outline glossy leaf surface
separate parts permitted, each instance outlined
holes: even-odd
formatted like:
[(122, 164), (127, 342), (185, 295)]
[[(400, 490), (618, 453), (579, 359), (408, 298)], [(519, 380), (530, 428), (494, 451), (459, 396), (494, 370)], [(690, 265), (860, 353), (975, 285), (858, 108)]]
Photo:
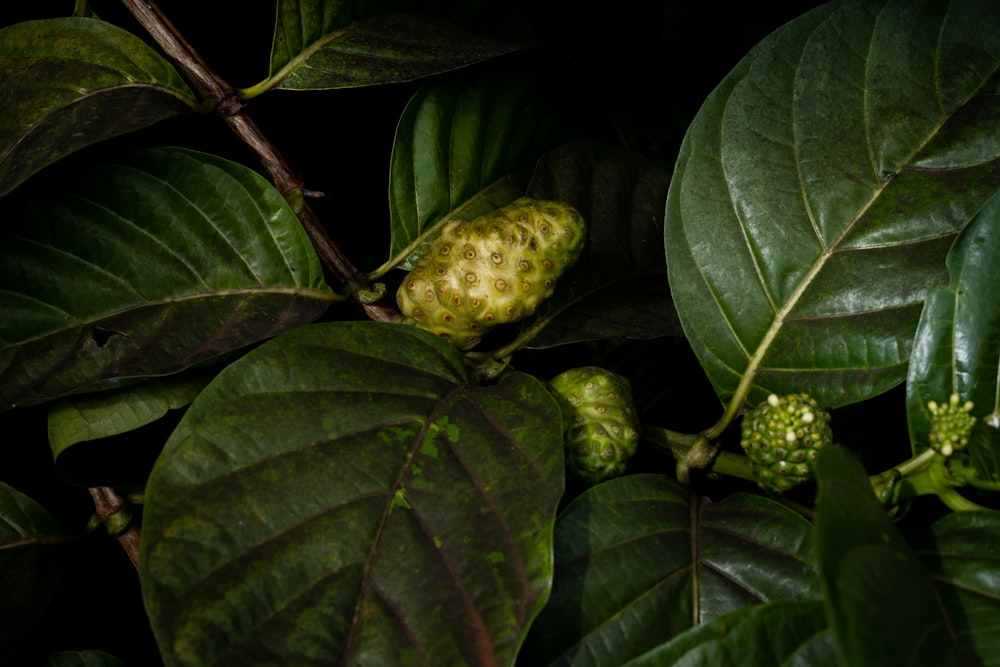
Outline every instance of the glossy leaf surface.
[(279, 193), (256, 173), (236, 163), (182, 149), (142, 150), (121, 163), (97, 166), (79, 175), (77, 180), (14, 212), (0, 243), (0, 400), (0, 409), (47, 400), (81, 389), (106, 388), (130, 379), (169, 374), (316, 319), (335, 297), (324, 282), (321, 266), (295, 215)]
[(17, 23), (0, 30), (0, 87), (5, 93), (0, 99), (0, 196), (4, 195), (41, 168), (85, 146), (154, 124), (169, 117), (191, 112), (198, 102), (174, 68), (147, 44), (125, 30), (99, 20), (86, 18), (64, 18)]
[(1000, 560), (997, 556), (1000, 551), (1000, 512), (994, 511), (977, 512), (955, 512), (939, 520), (913, 540), (914, 549), (929, 571), (937, 593), (948, 613), (949, 622), (957, 634), (967, 656), (980, 660), (979, 664), (995, 667), (1000, 664)]
[(660, 667), (668, 665), (682, 665), (686, 667), (772, 667), (776, 665), (807, 665), (811, 667), (837, 667), (836, 657), (830, 646), (822, 602), (811, 601), (779, 601), (746, 608), (723, 616), (685, 632), (670, 642), (626, 663), (624, 667)]
[(691, 499), (685, 489), (665, 476), (634, 474), (596, 485), (579, 496), (560, 514), (556, 527), (556, 576), (550, 602), (535, 623), (519, 661), (525, 665), (618, 665), (649, 651), (691, 627), (736, 610), (773, 599), (804, 598), (818, 599), (818, 581), (812, 561), (811, 533), (808, 522), (777, 503), (759, 496), (738, 494), (716, 504), (703, 499)]
[(886, 665), (958, 665), (961, 651), (956, 635), (928, 574), (879, 503), (863, 468), (846, 448), (836, 445), (823, 448), (817, 460), (816, 471), (818, 487), (816, 537), (828, 619), (842, 664), (854, 667), (882, 667)]
[[(931, 415), (926, 403), (932, 400), (944, 405), (952, 393), (958, 393), (962, 401), (972, 400), (975, 406), (971, 414), (985, 421), (990, 432), (1000, 429), (1000, 302), (996, 299), (1000, 289), (1000, 197), (994, 197), (977, 215), (956, 241), (949, 254), (947, 263), (951, 278), (948, 286), (939, 286), (929, 292), (915, 340), (907, 387), (907, 410), (914, 453), (927, 450)], [(968, 451), (982, 479), (1000, 481), (1000, 437), (987, 437), (971, 439)]]
[(326, 0), (308, 3), (300, 0), (281, 0), (278, 6), (276, 31), (272, 47), (269, 79), (246, 91), (250, 96), (276, 85), (283, 89), (299, 90), (344, 88), (407, 81), (460, 68), (522, 48), (515, 44), (473, 34), (450, 22), (425, 14), (409, 13), (431, 10), (420, 3), (392, 2), (347, 3), (342, 0)]
[(944, 258), (956, 235), (1000, 185), (1000, 95), (1000, 7), (997, 3), (881, 0), (833, 2), (817, 8), (779, 29), (752, 50), (708, 98), (690, 127), (682, 146), (667, 203), (665, 243), (673, 296), (684, 328), (723, 403), (757, 403), (769, 394), (808, 391), (825, 407), (841, 406), (873, 396), (903, 381), (926, 289), (946, 281)]
[(68, 556), (65, 546), (69, 538), (67, 530), (56, 518), (30, 498), (13, 487), (0, 482), (0, 661), (23, 639), (38, 621), (58, 589)]
[(536, 78), (504, 67), (496, 67), (434, 81), (421, 88), (409, 102), (398, 124), (391, 157), (389, 199), (391, 234), (390, 258), (407, 270), (412, 268), (429, 239), (420, 245), (423, 234), (448, 218), (471, 219), (505, 204), (524, 194), (527, 181), (525, 170), (553, 141), (553, 118), (548, 112)]
[(463, 359), (456, 349), (432, 335), (408, 326), (358, 322), (307, 326), (268, 343), (226, 368), (195, 401), (161, 454), (147, 487), (140, 572), (146, 605), (167, 664), (511, 664), (528, 626), (547, 598), (552, 576), (552, 533), (556, 506), (563, 491), (561, 424), (558, 407), (538, 380), (514, 372), (491, 386), (468, 385)]

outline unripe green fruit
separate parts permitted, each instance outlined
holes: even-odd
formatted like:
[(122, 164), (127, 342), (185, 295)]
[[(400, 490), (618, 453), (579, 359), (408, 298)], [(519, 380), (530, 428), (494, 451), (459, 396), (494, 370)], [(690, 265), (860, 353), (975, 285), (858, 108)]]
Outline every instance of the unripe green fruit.
[(761, 488), (781, 493), (812, 478), (811, 464), (816, 458), (820, 448), (831, 443), (833, 438), (829, 414), (822, 410), (814, 399), (804, 393), (781, 396), (773, 394), (743, 417), (741, 446), (748, 456), (755, 479)]
[(558, 279), (579, 257), (586, 239), (586, 226), (579, 213), (566, 203), (521, 198), (506, 206), (469, 221), (456, 221), (447, 225), (403, 281), (397, 293), (397, 303), (407, 322), (439, 335), (464, 350), (473, 348), (486, 333), (496, 326), (517, 321), (533, 313), (541, 302), (552, 295)]
[(936, 451), (945, 456), (951, 456), (954, 452), (964, 450), (967, 444), (976, 420), (970, 413), (974, 406), (970, 400), (960, 405), (960, 396), (952, 393), (948, 403), (939, 406), (935, 401), (928, 402), (928, 408), (932, 414), (929, 436), (930, 445)]
[(587, 484), (594, 484), (624, 473), (628, 462), (637, 451), (640, 427), (628, 380), (608, 370), (593, 366), (572, 369), (562, 373), (550, 382), (550, 387), (563, 408), (566, 462), (570, 475)]

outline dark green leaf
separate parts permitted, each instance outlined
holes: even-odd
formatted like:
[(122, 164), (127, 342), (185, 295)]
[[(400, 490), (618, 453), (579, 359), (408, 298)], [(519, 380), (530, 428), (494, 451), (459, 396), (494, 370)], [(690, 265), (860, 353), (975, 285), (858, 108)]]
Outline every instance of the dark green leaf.
[(665, 240), (673, 297), (689, 340), (724, 404), (757, 403), (769, 393), (809, 392), (825, 407), (841, 406), (870, 397), (903, 381), (926, 289), (945, 280), (944, 258), (957, 233), (1000, 186), (1000, 129), (995, 120), (1000, 111), (1000, 7), (999, 3), (890, 0), (828, 2), (776, 31), (750, 52), (705, 102), (684, 139), (668, 198)]
[(875, 497), (871, 484), (862, 467), (847, 449), (840, 445), (821, 449), (816, 468), (818, 487), (816, 537), (828, 617), (842, 665), (846, 667), (884, 667), (888, 665), (958, 665), (959, 645), (927, 573)]
[(732, 612), (684, 632), (673, 640), (626, 663), (625, 667), (661, 667), (669, 665), (682, 665), (686, 667), (773, 667), (777, 665), (797, 665), (801, 659), (810, 667), (836, 667), (836, 658), (831, 649), (821, 601), (777, 601)]
[(810, 525), (803, 518), (775, 502), (760, 496), (737, 494), (717, 504), (697, 499), (693, 508), (687, 490), (662, 475), (630, 475), (594, 486), (572, 502), (560, 515), (556, 527), (556, 576), (550, 601), (534, 625), (522, 652), (521, 662), (526, 665), (618, 665), (656, 647), (693, 626), (753, 604), (778, 599), (819, 597), (817, 576), (812, 561)]
[[(321, 3), (302, 3), (298, 0), (283, 0), (278, 6), (278, 18), (271, 56), (270, 77), (244, 92), (249, 98), (272, 87), (296, 90), (344, 88), (407, 81), (460, 68), (523, 48), (519, 45), (471, 33), (450, 22), (422, 14), (402, 13), (369, 14), (376, 10), (371, 4), (346, 3), (341, 0), (327, 0)], [(388, 9), (396, 3), (383, 3)]]
[[(984, 420), (992, 432), (1000, 427), (1000, 305), (996, 297), (1000, 289), (1000, 195), (991, 199), (958, 237), (947, 258), (951, 281), (947, 287), (937, 287), (929, 292), (916, 335), (907, 384), (907, 411), (914, 454), (927, 450), (931, 415), (927, 405), (930, 400), (943, 405), (956, 392), (962, 401), (971, 400), (975, 405), (972, 414)], [(977, 470), (984, 480), (1000, 481), (1000, 437), (977, 437), (970, 442), (969, 451), (974, 461), (979, 463)]]
[(175, 372), (317, 318), (334, 297), (325, 283), (319, 261), (290, 207), (273, 187), (249, 169), (222, 159), (181, 149), (152, 149), (136, 153), (123, 163), (93, 167), (66, 188), (52, 192), (17, 212), (7, 227), (11, 235), (0, 242), (0, 409), (51, 399), (81, 389), (109, 388), (127, 380)]
[(39, 169), (87, 145), (148, 126), (173, 116), (190, 112), (198, 104), (186, 84), (170, 64), (145, 43), (121, 28), (91, 18), (64, 18), (19, 23), (0, 30), (0, 88), (5, 92), (0, 99), (0, 197), (6, 194)]
[(101, 651), (91, 650), (84, 651), (67, 651), (50, 655), (44, 667), (126, 667), (126, 663), (114, 656)]
[(524, 195), (528, 175), (521, 170), (552, 144), (554, 136), (553, 118), (547, 109), (537, 78), (509, 68), (497, 67), (434, 81), (421, 88), (407, 104), (396, 131), (390, 169), (390, 210), (391, 232), (390, 262), (408, 270), (412, 268), (429, 239), (421, 236), (449, 217), (471, 219)]
[(929, 530), (916, 536), (912, 543), (918, 555), (930, 573), (937, 593), (948, 614), (949, 622), (956, 632), (970, 664), (994, 667), (1000, 664), (1000, 553), (1000, 511), (978, 512), (957, 512), (946, 516), (933, 524)]
[(553, 318), (527, 346), (539, 348), (574, 342), (614, 337), (642, 339), (682, 333), (671, 300), (662, 245), (663, 209), (670, 174), (638, 154), (605, 145), (587, 142), (576, 142), (551, 152), (539, 161), (527, 193), (533, 197), (570, 202), (579, 210), (588, 224), (588, 240), (580, 260), (561, 280), (557, 294), (539, 309), (537, 316), (526, 321), (524, 327), (531, 326), (541, 318)]
[(197, 399), (166, 446), (147, 485), (140, 573), (152, 624), (167, 665), (212, 664), (296, 665), (323, 664), (511, 664), (530, 623), (547, 599), (552, 574), (552, 532), (556, 507), (563, 490), (561, 423), (558, 408), (540, 381), (514, 372), (492, 387), (468, 385), (463, 359), (456, 349), (432, 335), (409, 326), (355, 322), (307, 326), (273, 340), (226, 368)]
[(62, 574), (67, 561), (66, 544), (69, 538), (67, 531), (59, 521), (29, 497), (0, 481), (0, 661), (16, 646), (39, 619), (58, 589)]

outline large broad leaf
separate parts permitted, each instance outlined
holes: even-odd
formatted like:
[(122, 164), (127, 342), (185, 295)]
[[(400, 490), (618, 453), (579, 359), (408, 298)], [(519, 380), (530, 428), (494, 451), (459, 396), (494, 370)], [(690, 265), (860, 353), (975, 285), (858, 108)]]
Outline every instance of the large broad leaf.
[(531, 327), (544, 318), (544, 328), (528, 342), (528, 347), (540, 348), (574, 342), (607, 338), (645, 339), (682, 333), (671, 300), (662, 245), (663, 207), (669, 181), (669, 173), (636, 153), (606, 145), (589, 142), (574, 142), (548, 153), (538, 163), (527, 193), (537, 198), (571, 202), (588, 223), (588, 238), (580, 259), (561, 280), (557, 292), (524, 326)]
[(967, 656), (975, 656), (983, 666), (995, 667), (1000, 664), (1000, 546), (1000, 512), (992, 511), (952, 513), (939, 520), (912, 541), (915, 550), (930, 572), (937, 594), (948, 612), (949, 622), (958, 636)]
[(555, 510), (564, 487), (559, 408), (539, 381), (523, 374), (509, 374), (493, 386), (468, 385), (463, 359), (456, 349), (432, 335), (408, 326), (360, 322), (306, 326), (268, 343), (226, 368), (192, 405), (162, 453), (147, 486), (140, 570), (145, 602), (167, 665), (220, 664), (289, 665), (364, 664), (511, 665), (527, 628), (548, 597), (553, 565), (552, 538)]
[(1000, 481), (1000, 338), (1000, 302), (996, 299), (1000, 289), (1000, 195), (989, 202), (957, 239), (948, 256), (947, 263), (952, 280), (947, 287), (937, 287), (929, 292), (916, 335), (907, 384), (907, 409), (911, 438), (915, 454), (927, 449), (931, 415), (927, 406), (928, 402), (946, 403), (952, 393), (958, 393), (962, 401), (971, 400), (976, 404), (972, 413), (984, 420), (986, 436), (971, 439), (969, 450), (978, 474), (985, 480)]
[(53, 516), (29, 497), (0, 481), (0, 661), (17, 645), (40, 618), (57, 590), (68, 558), (66, 544), (70, 537), (65, 527)]
[(823, 5), (778, 30), (751, 51), (705, 102), (684, 139), (668, 197), (665, 238), (670, 283), (683, 327), (723, 403), (759, 402), (770, 392), (810, 391), (825, 407), (845, 405), (881, 392), (905, 379), (912, 340), (927, 287), (946, 281), (944, 258), (956, 234), (1000, 186), (1000, 95), (1000, 7), (999, 3), (890, 0), (850, 0)]
[(428, 83), (417, 92), (407, 105), (397, 127), (391, 158), (389, 200), (391, 231), (390, 263), (410, 270), (429, 241), (429, 232), (449, 217), (470, 219), (511, 201), (524, 193), (528, 178), (524, 168), (554, 143), (554, 119), (548, 108), (536, 77), (505, 67), (495, 67), (459, 76), (454, 76)]
[(883, 667), (887, 665), (959, 665), (960, 642), (925, 569), (880, 505), (861, 466), (847, 449), (840, 445), (822, 449), (815, 468), (819, 490), (817, 501), (816, 538), (828, 618), (842, 664), (851, 667)]
[(153, 149), (135, 153), (122, 163), (98, 166), (78, 175), (75, 181), (13, 213), (0, 247), (0, 409), (47, 400), (76, 390), (111, 387), (125, 380), (171, 373), (316, 319), (335, 296), (324, 282), (320, 263), (291, 208), (274, 188), (251, 170), (219, 158), (180, 149)]
[(281, 0), (278, 5), (277, 20), (268, 79), (245, 91), (245, 96), (252, 97), (274, 86), (294, 90), (344, 88), (407, 81), (460, 68), (522, 48), (516, 44), (470, 33), (455, 24), (426, 14), (407, 13), (407, 10), (425, 12), (434, 8), (426, 3), (390, 2), (347, 3), (342, 0), (326, 0), (306, 3), (299, 0)]
[(193, 110), (197, 103), (187, 85), (170, 64), (145, 43), (127, 31), (92, 18), (63, 18), (19, 23), (0, 30), (0, 156), (0, 196), (5, 195), (39, 169), (83, 147)]
[(757, 495), (737, 494), (718, 504), (689, 497), (689, 491), (662, 475), (632, 475), (599, 484), (575, 499), (560, 515), (556, 528), (556, 575), (551, 600), (534, 625), (520, 657), (523, 665), (618, 665), (656, 647), (691, 627), (744, 607), (769, 600), (819, 597), (817, 575), (813, 565), (809, 522), (777, 503)]
[(811, 667), (837, 667), (837, 662), (826, 626), (822, 602), (815, 600), (803, 601), (777, 601), (733, 612), (691, 629), (669, 642), (626, 663), (624, 667), (664, 667), (670, 665), (682, 665), (686, 667), (773, 667), (777, 665), (799, 665)]

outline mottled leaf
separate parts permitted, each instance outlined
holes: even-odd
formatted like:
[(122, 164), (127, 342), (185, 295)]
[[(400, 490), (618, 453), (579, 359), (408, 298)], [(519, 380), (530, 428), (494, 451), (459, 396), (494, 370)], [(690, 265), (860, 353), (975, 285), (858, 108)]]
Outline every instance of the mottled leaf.
[(200, 394), (165, 447), (147, 485), (140, 572), (147, 609), (167, 665), (219, 664), (290, 665), (363, 664), (511, 664), (530, 623), (547, 599), (552, 575), (552, 533), (556, 508), (564, 487), (559, 408), (539, 381), (515, 372), (488, 386), (468, 385), (463, 358), (454, 347), (414, 327), (366, 322), (311, 325), (281, 336), (230, 365)]

